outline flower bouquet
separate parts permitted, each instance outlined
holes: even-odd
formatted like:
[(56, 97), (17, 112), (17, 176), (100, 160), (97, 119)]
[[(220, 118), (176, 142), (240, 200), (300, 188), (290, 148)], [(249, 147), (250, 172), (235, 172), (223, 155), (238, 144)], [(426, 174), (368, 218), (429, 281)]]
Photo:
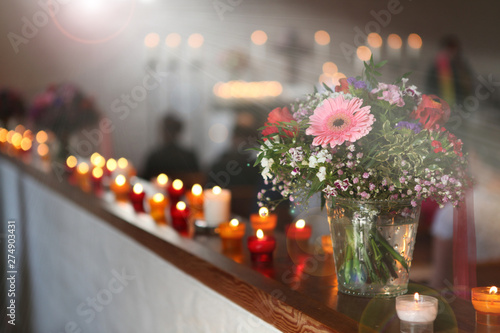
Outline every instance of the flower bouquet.
[[(355, 283), (384, 286), (389, 281), (407, 280), (413, 249), (413, 245), (421, 200), (431, 197), (441, 205), (449, 202), (456, 206), (463, 198), (470, 183), (467, 173), (467, 162), (462, 150), (462, 141), (443, 127), (450, 116), (450, 109), (447, 103), (437, 96), (421, 94), (414, 85), (408, 85), (408, 73), (391, 84), (378, 82), (379, 70), (385, 62), (375, 64), (372, 58), (366, 65), (361, 76), (344, 79), (333, 89), (325, 85), (325, 91), (311, 93), (291, 106), (272, 110), (262, 131), (262, 139), (256, 163), (260, 165), (263, 178), (269, 187), (258, 194), (259, 204), (273, 208), (282, 201), (304, 202), (316, 193), (321, 193), (322, 203), (327, 203), (339, 281), (346, 284)], [(281, 196), (279, 200), (271, 200), (268, 191), (280, 192)], [(349, 225), (343, 232), (337, 232), (337, 223)], [(369, 295), (370, 291), (365, 290), (358, 294)], [(400, 238), (396, 235), (400, 229)], [(396, 292), (403, 292), (404, 287)]]

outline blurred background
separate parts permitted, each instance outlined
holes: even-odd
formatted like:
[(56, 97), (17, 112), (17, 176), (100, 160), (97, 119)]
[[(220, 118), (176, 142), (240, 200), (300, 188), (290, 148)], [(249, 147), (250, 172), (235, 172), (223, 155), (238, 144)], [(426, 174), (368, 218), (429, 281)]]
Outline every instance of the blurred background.
[(427, 89), (427, 77), (444, 36), (452, 34), (460, 41), (465, 61), (473, 73), (474, 84), (489, 82), (488, 98), (480, 100), (481, 107), (472, 104), (466, 116), (499, 112), (495, 105), (500, 94), (495, 76), (500, 78), (498, 56), (500, 47), (496, 25), (497, 5), (490, 1), (465, 2), (447, 1), (357, 1), (347, 4), (341, 1), (186, 0), (182, 1), (138, 0), (53, 0), (49, 1), (7, 0), (1, 2), (0, 17), (0, 87), (13, 89), (21, 95), (28, 114), (37, 95), (47, 91), (48, 87), (65, 83), (73, 84), (92, 101), (100, 116), (108, 118), (112, 124), (110, 154), (127, 158), (140, 168), (148, 152), (161, 141), (161, 119), (173, 109), (185, 124), (181, 142), (197, 154), (202, 168), (207, 168), (230, 146), (232, 129), (239, 123), (257, 128), (261, 126), (271, 108), (284, 105), (309, 92), (322, 81), (330, 85), (335, 84), (340, 77), (358, 75), (362, 67), (361, 60), (373, 55), (376, 60), (389, 60), (383, 71), (383, 79), (392, 80), (405, 72), (412, 71), (411, 81), (423, 91)]

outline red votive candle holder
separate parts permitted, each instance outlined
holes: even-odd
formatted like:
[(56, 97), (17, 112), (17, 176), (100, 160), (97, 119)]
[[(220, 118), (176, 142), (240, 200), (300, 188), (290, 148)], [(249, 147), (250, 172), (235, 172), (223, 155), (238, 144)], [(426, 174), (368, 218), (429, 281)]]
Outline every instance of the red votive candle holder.
[(291, 224), (287, 226), (286, 231), (286, 235), (288, 239), (295, 240), (299, 242), (306, 242), (310, 239), (312, 232), (312, 228), (308, 225), (306, 225), (305, 220), (301, 219), (298, 219), (295, 224)]
[(103, 186), (102, 182), (103, 174), (104, 172), (102, 168), (98, 167), (94, 167), (92, 170), (91, 179), (92, 187), (94, 192), (99, 195), (102, 194), (103, 190)]
[(145, 192), (144, 192), (142, 184), (138, 183), (136, 183), (133, 187), (129, 194), (130, 200), (133, 206), (134, 210), (138, 213), (143, 213), (145, 212), (144, 205)]
[(184, 232), (188, 230), (189, 210), (184, 201), (178, 201), (175, 205), (173, 204), (172, 203), (171, 210), (172, 225), (175, 230), (182, 232)]
[(251, 254), (251, 261), (259, 263), (268, 262), (272, 261), (273, 256), (273, 252), (276, 246), (276, 241), (274, 237), (269, 235), (266, 236), (262, 230), (258, 229), (255, 236), (249, 236), (247, 242), (248, 248)]
[(242, 238), (244, 237), (246, 228), (245, 224), (240, 222), (236, 219), (232, 219), (230, 222), (226, 222), (219, 224), (218, 231), (221, 238), (222, 244), (222, 250), (229, 252), (234, 251), (241, 250), (242, 244)]
[(168, 188), (168, 194), (173, 204), (177, 203), (180, 199), (184, 193), (184, 187), (183, 182), (179, 179), (175, 179), (170, 185)]

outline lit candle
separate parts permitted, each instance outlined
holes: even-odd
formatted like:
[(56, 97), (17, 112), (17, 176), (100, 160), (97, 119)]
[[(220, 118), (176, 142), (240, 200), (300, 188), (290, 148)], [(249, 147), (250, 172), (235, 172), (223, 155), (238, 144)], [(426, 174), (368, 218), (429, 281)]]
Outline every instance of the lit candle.
[(150, 214), (155, 221), (160, 224), (166, 224), (165, 211), (166, 208), (168, 204), (168, 202), (164, 195), (161, 193), (156, 193), (149, 201), (150, 210)]
[(133, 206), (135, 211), (139, 213), (140, 212), (145, 212), (144, 208), (144, 204), (145, 192), (144, 192), (142, 184), (138, 183), (136, 183), (133, 187), (131, 192), (129, 194), (130, 200)]
[(90, 192), (91, 188), (89, 172), (89, 167), (87, 163), (83, 162), (79, 164), (78, 163), (77, 170), (77, 175), (76, 173), (77, 182), (80, 188), (85, 192)]
[(310, 226), (305, 224), (305, 220), (301, 219), (298, 219), (295, 224), (292, 224), (288, 226), (286, 232), (287, 238), (299, 241), (305, 241), (307, 242), (311, 236), (312, 230)]
[(166, 193), (166, 189), (168, 181), (168, 177), (166, 174), (162, 173), (156, 177), (156, 179), (155, 186), (160, 190)]
[(68, 175), (68, 180), (70, 183), (71, 184), (75, 184), (76, 180), (75, 175), (76, 168), (78, 163), (77, 158), (74, 156), (70, 155), (66, 160), (66, 172)]
[(240, 222), (237, 219), (233, 219), (229, 222), (225, 222), (220, 224), (218, 230), (220, 236), (222, 241), (222, 247), (223, 251), (232, 251), (241, 249), (242, 238), (244, 237), (246, 228), (245, 224)]
[(496, 286), (491, 287), (480, 287), (472, 288), (472, 303), (476, 311), (476, 322), (480, 324), (491, 326), (500, 326), (500, 295)]
[(118, 172), (127, 176), (128, 177), (132, 177), (136, 175), (136, 171), (132, 164), (125, 158), (123, 157), (117, 160), (117, 166)]
[(92, 187), (95, 193), (97, 194), (101, 194), (103, 190), (102, 184), (103, 170), (102, 168), (98, 167), (94, 167), (91, 175)]
[(251, 214), (250, 219), (251, 225), (254, 231), (261, 229), (263, 230), (265, 234), (272, 234), (276, 226), (277, 222), (277, 214), (269, 214), (269, 210), (265, 207), (261, 207), (258, 214)]
[(204, 202), (203, 193), (203, 189), (201, 185), (200, 184), (196, 184), (192, 187), (191, 191), (186, 193), (186, 196), (189, 207), (191, 208), (193, 217), (197, 217), (202, 218), (203, 216), (203, 200)]
[(91, 155), (90, 160), (91, 164), (95, 167), (104, 168), (106, 163), (106, 161), (103, 156), (102, 156), (98, 153), (96, 152)]
[(175, 179), (171, 184), (168, 189), (168, 193), (172, 203), (175, 203), (179, 201), (181, 197), (184, 193), (184, 187), (183, 182), (179, 179)]
[(115, 195), (115, 197), (116, 201), (127, 202), (128, 200), (129, 193), (130, 189), (130, 185), (127, 180), (125, 176), (120, 174), (115, 179), (115, 181), (110, 184), (110, 188), (111, 190)]
[(408, 295), (398, 296), (396, 299), (396, 311), (398, 316), (401, 321), (400, 326), (401, 332), (433, 332), (433, 323), (436, 318), (438, 309), (438, 301), (435, 297), (416, 294), (413, 295)]
[(226, 189), (222, 189), (218, 186), (214, 186), (211, 190), (208, 189), (204, 191), (204, 216), (207, 226), (212, 227), (217, 227), (220, 223), (229, 221), (230, 217), (230, 212), (231, 192)]
[(272, 236), (265, 236), (263, 230), (258, 229), (255, 236), (250, 236), (247, 241), (248, 248), (251, 254), (252, 261), (257, 262), (267, 262), (272, 261), (273, 252), (276, 246), (276, 239)]
[(105, 167), (106, 173), (105, 171), (106, 176), (111, 177), (113, 173), (117, 168), (117, 163), (115, 159), (111, 158), (106, 161), (106, 169)]
[(39, 144), (37, 150), (38, 155), (40, 156), (43, 161), (47, 161), (50, 160), (49, 148), (47, 144), (43, 143), (41, 144)]
[(184, 201), (178, 201), (176, 204), (171, 206), (172, 227), (178, 231), (183, 232), (187, 231), (188, 229), (189, 210)]

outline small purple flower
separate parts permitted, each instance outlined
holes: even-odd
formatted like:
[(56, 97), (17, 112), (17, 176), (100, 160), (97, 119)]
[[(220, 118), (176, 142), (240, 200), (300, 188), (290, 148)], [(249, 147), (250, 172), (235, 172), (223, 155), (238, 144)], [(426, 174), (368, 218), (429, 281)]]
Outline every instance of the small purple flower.
[(354, 87), (357, 89), (365, 89), (367, 88), (367, 84), (363, 81), (358, 81), (354, 83)]
[(419, 122), (415, 123), (404, 121), (399, 121), (395, 126), (396, 129), (400, 129), (405, 128), (412, 130), (415, 134), (418, 134), (421, 130), (422, 129), (421, 126), (422, 126)]
[(369, 174), (370, 173), (366, 172), (364, 173), (363, 173), (362, 177), (366, 179), (369, 178)]

